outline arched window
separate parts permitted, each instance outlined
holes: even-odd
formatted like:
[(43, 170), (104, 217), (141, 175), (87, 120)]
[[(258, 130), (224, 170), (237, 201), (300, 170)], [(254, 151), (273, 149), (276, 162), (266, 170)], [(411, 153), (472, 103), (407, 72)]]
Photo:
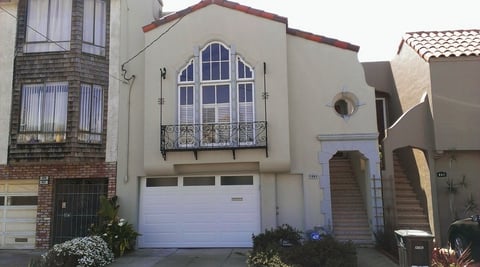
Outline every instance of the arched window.
[(211, 42), (201, 49), (197, 50), (198, 58), (193, 57), (180, 71), (178, 77), (178, 121), (181, 126), (179, 145), (195, 145), (193, 140), (200, 140), (201, 145), (221, 145), (237, 143), (253, 142), (253, 123), (255, 119), (254, 108), (254, 73), (252, 68), (228, 46), (219, 42)]

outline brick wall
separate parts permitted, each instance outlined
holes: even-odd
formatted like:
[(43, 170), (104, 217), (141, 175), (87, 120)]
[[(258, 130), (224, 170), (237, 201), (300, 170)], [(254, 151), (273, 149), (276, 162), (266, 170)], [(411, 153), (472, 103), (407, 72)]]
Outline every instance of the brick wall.
[(26, 164), (0, 165), (0, 177), (3, 179), (39, 179), (40, 176), (49, 176), (49, 183), (46, 185), (39, 185), (38, 194), (36, 240), (36, 248), (45, 249), (49, 248), (50, 244), (54, 204), (54, 187), (56, 179), (103, 178), (108, 178), (108, 197), (114, 196), (116, 192), (116, 162), (101, 162), (99, 163), (72, 163), (50, 164)]

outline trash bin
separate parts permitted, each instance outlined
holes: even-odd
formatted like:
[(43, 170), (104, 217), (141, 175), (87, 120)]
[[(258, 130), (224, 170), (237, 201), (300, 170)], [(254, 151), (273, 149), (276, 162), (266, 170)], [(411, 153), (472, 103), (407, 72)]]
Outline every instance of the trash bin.
[(419, 230), (396, 230), (395, 234), (397, 242), (399, 257), (399, 267), (423, 266), (427, 267), (431, 265), (431, 256), (433, 248), (433, 240), (434, 236), (427, 232)]

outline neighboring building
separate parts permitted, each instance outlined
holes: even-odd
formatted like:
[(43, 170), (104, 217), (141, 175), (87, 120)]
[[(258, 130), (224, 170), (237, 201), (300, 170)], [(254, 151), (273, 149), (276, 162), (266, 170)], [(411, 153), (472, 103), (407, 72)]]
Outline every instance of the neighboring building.
[(2, 56), (0, 62), (2, 68), (0, 85), (1, 99), (0, 123), (2, 127), (0, 142), (0, 248), (46, 248), (52, 245), (87, 233), (89, 225), (97, 220), (98, 202), (99, 195), (115, 195), (116, 163), (116, 154), (106, 148), (110, 138), (115, 140), (116, 130), (107, 127), (109, 91), (109, 2), (100, 0), (20, 0), (0, 4), (4, 12), (0, 12)]
[[(390, 122), (383, 144), (383, 152), (385, 167), (382, 174), (385, 214), (385, 226), (388, 232), (398, 227), (405, 212), (398, 209), (401, 186), (398, 182), (399, 178), (399, 165), (403, 163), (405, 173), (414, 189), (428, 218), (430, 229), (435, 235), (439, 244), (446, 245), (446, 237), (448, 226), (452, 221), (478, 212), (478, 204), (480, 200), (478, 173), (480, 173), (480, 121), (477, 115), (480, 111), (480, 29), (470, 30), (419, 32), (407, 33), (403, 39), (397, 55), (391, 62), (378, 62), (364, 63), (367, 81), (371, 85), (388, 100), (387, 117)], [(462, 183), (464, 177), (467, 183)], [(397, 163), (393, 163), (395, 156)]]
[(137, 5), (123, 7), (121, 1), (112, 1), (111, 14), (129, 22), (111, 26), (111, 44), (119, 44), (120, 54), (110, 56), (111, 70), (121, 68), (128, 84), (117, 82), (110, 89), (119, 92), (119, 147), (117, 191), (122, 215), (137, 226), (140, 233), (138, 247), (236, 247), (251, 246), (251, 235), (286, 223), (303, 231), (321, 227), (332, 232), (340, 239), (350, 239), (358, 243), (374, 244), (374, 232), (383, 231), (383, 217), (375, 94), (374, 89), (367, 85), (362, 67), (357, 58), (358, 47), (345, 42), (289, 28), (286, 18), (229, 1), (208, 0), (152, 21), (151, 6)]

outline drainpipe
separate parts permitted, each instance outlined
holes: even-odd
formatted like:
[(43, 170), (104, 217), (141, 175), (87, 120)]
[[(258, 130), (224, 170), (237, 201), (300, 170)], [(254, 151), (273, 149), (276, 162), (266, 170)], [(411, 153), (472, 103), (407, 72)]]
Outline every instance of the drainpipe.
[(124, 178), (124, 183), (128, 183), (129, 179), (129, 166), (130, 160), (129, 162), (130, 155), (129, 151), (130, 141), (130, 124), (131, 104), (131, 94), (133, 86), (136, 76), (134, 75), (132, 75), (130, 79), (131, 79), (129, 90), (128, 99), (128, 104), (127, 127), (127, 143), (126, 150), (127, 154), (126, 167), (126, 174)]

